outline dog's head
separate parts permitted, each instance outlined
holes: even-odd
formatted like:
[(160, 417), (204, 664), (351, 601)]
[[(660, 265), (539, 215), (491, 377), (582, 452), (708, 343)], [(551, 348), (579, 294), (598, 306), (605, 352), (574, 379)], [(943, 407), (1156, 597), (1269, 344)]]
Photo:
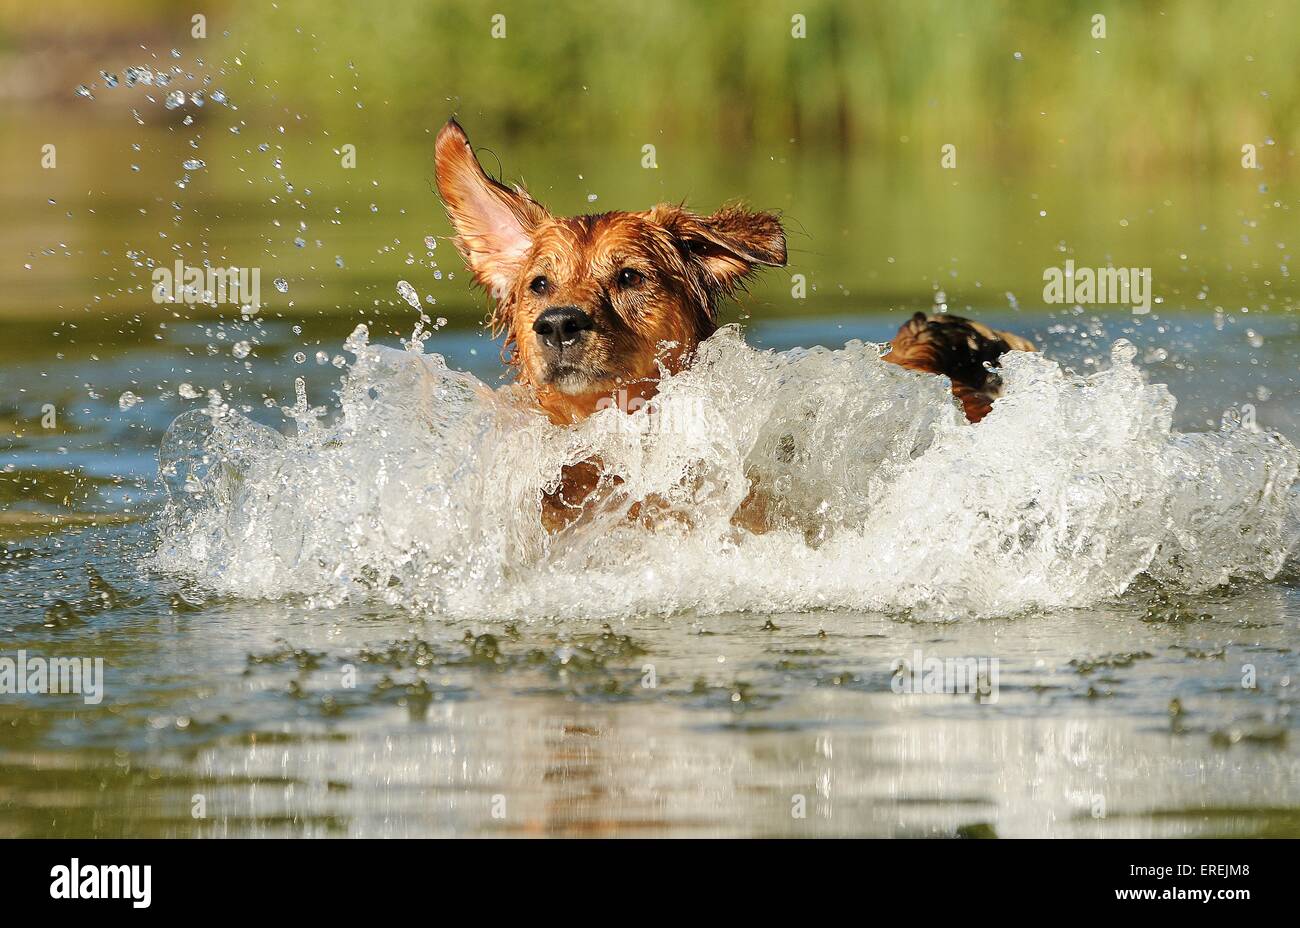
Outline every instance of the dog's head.
[(785, 236), (777, 216), (732, 206), (705, 217), (667, 203), (639, 212), (616, 212), (574, 217), (555, 217), (520, 188), (511, 189), (490, 178), (480, 166), (461, 127), (453, 119), (439, 132), (436, 145), (436, 173), (439, 192), (456, 232), (455, 244), (475, 277), (494, 299), (493, 331), (504, 334), (508, 361), (517, 369), (519, 379), (537, 389), (540, 402), (556, 421), (574, 421), (592, 412), (602, 400), (621, 390), (633, 395), (650, 396), (661, 367), (675, 373), (688, 360), (698, 343), (716, 330), (716, 304), (762, 266), (784, 266), (786, 259)]

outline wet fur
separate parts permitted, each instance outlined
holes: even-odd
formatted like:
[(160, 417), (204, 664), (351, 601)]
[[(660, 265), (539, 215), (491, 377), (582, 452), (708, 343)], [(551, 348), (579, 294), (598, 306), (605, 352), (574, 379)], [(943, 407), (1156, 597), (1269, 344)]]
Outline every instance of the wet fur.
[[(758, 267), (785, 265), (785, 240), (778, 216), (731, 206), (704, 217), (676, 205), (662, 204), (641, 212), (617, 212), (575, 217), (553, 217), (523, 190), (506, 187), (484, 174), (461, 128), (452, 120), (439, 135), (436, 148), (438, 188), (456, 231), (455, 244), (476, 278), (495, 300), (491, 321), (495, 333), (505, 335), (504, 357), (520, 382), (534, 388), (539, 404), (556, 423), (571, 423), (591, 415), (599, 401), (622, 389), (645, 400), (652, 396), (661, 368), (676, 374), (687, 362), (694, 347), (716, 330), (717, 305)], [(577, 365), (585, 383), (579, 389), (557, 380), (554, 361), (544, 357), (531, 328), (542, 311), (560, 304), (582, 307), (597, 323)], [(615, 276), (626, 267), (640, 272), (645, 279), (635, 287), (618, 287)], [(545, 276), (554, 286), (543, 295), (530, 291), (530, 281)]]
[[(475, 277), (493, 299), (491, 323), (495, 335), (504, 335), (503, 357), (519, 383), (531, 389), (541, 410), (557, 425), (582, 421), (617, 393), (628, 404), (653, 398), (662, 372), (676, 373), (688, 365), (698, 344), (716, 331), (718, 305), (761, 268), (786, 265), (786, 242), (779, 215), (731, 205), (705, 216), (671, 203), (640, 211), (555, 218), (523, 189), (507, 187), (484, 173), (461, 127), (452, 119), (439, 131), (435, 151), (438, 191), (456, 232), (454, 244)], [(955, 316), (916, 314), (901, 327), (885, 359), (908, 368), (948, 376), (968, 418), (976, 422), (988, 412), (1001, 384), (987, 368), (1008, 350), (1034, 350), (1029, 341)], [(598, 460), (565, 467), (560, 488), (542, 499), (542, 518), (548, 530), (556, 530), (583, 516), (603, 487)], [(592, 324), (568, 341), (548, 344), (533, 327), (546, 310), (580, 310)], [(768, 528), (766, 498), (756, 487), (736, 516), (736, 523), (755, 532)], [(654, 501), (635, 505), (633, 518), (644, 517)]]
[(1036, 351), (1032, 342), (1014, 334), (991, 329), (978, 322), (947, 314), (928, 315), (918, 312), (903, 325), (891, 343), (891, 351), (884, 356), (886, 360), (910, 369), (948, 376), (952, 383), (952, 393), (961, 402), (968, 421), (978, 422), (991, 411), (993, 401), (1001, 394), (1001, 380), (990, 368), (1009, 350)]

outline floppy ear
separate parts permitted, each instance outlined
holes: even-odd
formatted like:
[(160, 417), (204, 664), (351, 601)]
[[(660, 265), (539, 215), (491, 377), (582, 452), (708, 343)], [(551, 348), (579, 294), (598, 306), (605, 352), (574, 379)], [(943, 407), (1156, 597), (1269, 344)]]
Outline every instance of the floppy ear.
[(549, 214), (521, 189), (511, 189), (495, 181), (483, 171), (462, 128), (453, 118), (439, 132), (435, 147), (435, 170), (439, 194), (456, 232), (455, 245), (478, 281), (499, 301), (506, 295), (532, 242), (532, 237), (537, 227)]
[(709, 216), (701, 216), (675, 206), (663, 205), (652, 209), (652, 218), (664, 225), (685, 248), (693, 265), (700, 271), (707, 290), (712, 294), (727, 294), (762, 266), (785, 266), (787, 258), (785, 236), (779, 217), (772, 213), (750, 211), (739, 205), (728, 205)]

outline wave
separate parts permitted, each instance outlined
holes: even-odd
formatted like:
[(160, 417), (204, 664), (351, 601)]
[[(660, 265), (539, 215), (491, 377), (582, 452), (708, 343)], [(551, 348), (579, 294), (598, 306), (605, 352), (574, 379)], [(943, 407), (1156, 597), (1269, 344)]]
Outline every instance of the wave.
[[(1109, 368), (1081, 377), (1041, 355), (1015, 352), (1003, 358), (1004, 396), (978, 426), (965, 422), (941, 378), (909, 372), (880, 360), (881, 346), (860, 342), (777, 353), (753, 349), (729, 326), (705, 342), (690, 370), (664, 379), (655, 402), (630, 414), (611, 407), (572, 427), (556, 427), (533, 409), (521, 387), (493, 389), (434, 354), (369, 345), (363, 327), (346, 344), (356, 357), (341, 382), (340, 407), (329, 426), (313, 419), (300, 400), (295, 435), (286, 435), (230, 411), (194, 410), (179, 417), (161, 442), (160, 469), (169, 491), (153, 563), (220, 593), (249, 597), (304, 596), (320, 607), (368, 597), (446, 618), (614, 618), (637, 614), (865, 610), (944, 619), (1086, 605), (1121, 594), (1142, 574), (1166, 588), (1197, 592), (1240, 578), (1274, 578), (1300, 537), (1299, 451), (1286, 439), (1233, 421), (1210, 433), (1180, 434), (1171, 428), (1175, 401), (1165, 386), (1147, 383), (1128, 342), (1115, 342)], [(597, 459), (607, 479), (601, 503), (586, 518), (551, 536), (540, 525), (540, 496), (556, 486), (562, 466)], [(731, 518), (755, 480), (768, 498), (776, 529), (756, 535), (734, 527)], [(640, 500), (655, 500), (654, 520), (628, 516)]]

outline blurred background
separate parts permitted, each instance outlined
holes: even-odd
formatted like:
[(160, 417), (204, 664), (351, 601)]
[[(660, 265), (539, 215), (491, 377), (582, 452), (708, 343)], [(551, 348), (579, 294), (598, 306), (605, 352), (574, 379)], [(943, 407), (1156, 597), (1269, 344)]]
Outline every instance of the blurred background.
[[(63, 319), (116, 333), (159, 314), (149, 298), (150, 268), (174, 263), (259, 266), (266, 317), (340, 317), (344, 333), (359, 312), (406, 334), (416, 318), (394, 289), (405, 278), (455, 327), (481, 322), (485, 306), (448, 246), (429, 253), (423, 239), (450, 232), (432, 191), (430, 143), (442, 121), (456, 113), (492, 172), (521, 181), (556, 212), (597, 212), (681, 199), (702, 210), (736, 198), (785, 212), (792, 265), (759, 281), (739, 315), (816, 316), (919, 307), (1041, 309), (1043, 269), (1073, 258), (1078, 265), (1150, 266), (1164, 308), (1289, 310), (1297, 297), (1292, 274), (1300, 84), (1293, 75), (1300, 4), (1045, 2), (664, 2), (591, 4), (575, 2), (206, 2), (200, 39), (190, 7), (160, 0), (117, 0), (112, 4), (0, 2), (0, 320)], [(215, 315), (231, 307), (178, 307), (183, 316)], [(940, 166), (944, 145), (955, 146), (956, 168)], [(792, 296), (794, 273), (807, 280), (806, 298)], [(1254, 145), (1256, 169), (1243, 168), (1243, 145)], [(355, 146), (355, 168), (344, 167), (345, 144)]]

